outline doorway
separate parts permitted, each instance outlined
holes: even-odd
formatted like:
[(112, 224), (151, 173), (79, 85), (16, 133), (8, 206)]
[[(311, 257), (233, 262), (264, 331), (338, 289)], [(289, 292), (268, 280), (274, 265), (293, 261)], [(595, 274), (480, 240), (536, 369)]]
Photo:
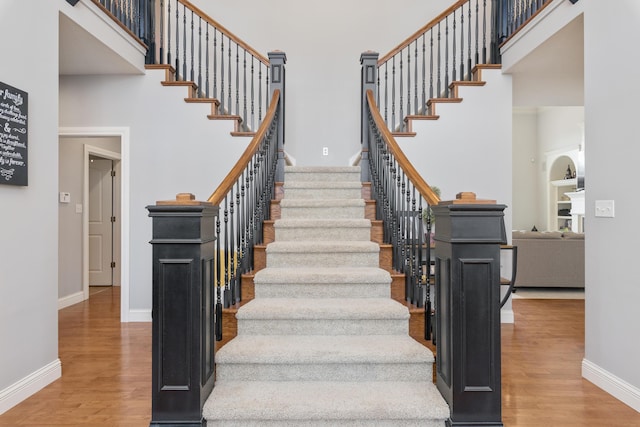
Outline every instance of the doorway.
[(99, 287), (112, 286), (119, 283), (119, 275), (115, 274), (115, 269), (119, 262), (116, 252), (118, 246), (116, 241), (120, 234), (116, 229), (117, 195), (115, 190), (118, 186), (116, 182), (115, 160), (93, 154), (89, 154), (88, 195), (88, 244), (89, 258), (88, 266), (90, 287)]
[[(128, 174), (129, 128), (60, 128), (59, 137), (59, 186), (61, 194), (69, 194), (68, 203), (59, 203), (59, 275), (58, 279), (59, 299), (59, 309), (83, 301), (90, 297), (90, 284), (121, 286), (121, 321), (127, 322), (129, 310), (128, 285), (128, 226), (129, 220), (127, 199), (129, 183)], [(95, 224), (96, 215), (91, 206), (91, 199), (97, 199), (96, 194), (105, 195), (104, 188), (111, 189), (112, 215), (109, 210), (99, 215), (106, 219), (105, 224), (112, 229), (113, 238), (111, 247), (102, 248), (98, 258), (90, 248), (100, 240), (91, 229), (90, 239), (90, 221)], [(113, 182), (90, 194), (90, 175), (96, 175), (91, 160), (95, 166), (101, 163), (112, 165), (115, 176)], [(94, 282), (93, 273), (99, 270), (106, 271), (106, 282)], [(102, 254), (112, 255), (103, 258)], [(111, 175), (110, 169), (106, 175)], [(113, 261), (116, 267), (111, 267)], [(101, 203), (106, 206), (110, 203)]]

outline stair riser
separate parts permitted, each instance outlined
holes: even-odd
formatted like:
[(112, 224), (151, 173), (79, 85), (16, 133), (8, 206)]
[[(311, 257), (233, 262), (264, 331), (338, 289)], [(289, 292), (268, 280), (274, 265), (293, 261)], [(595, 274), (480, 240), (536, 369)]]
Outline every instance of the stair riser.
[(219, 425), (215, 423), (220, 423), (226, 427), (361, 427), (365, 426), (386, 427), (445, 427), (445, 420), (410, 420), (406, 419), (400, 420), (368, 419), (338, 420), (325, 420), (307, 419), (285, 420), (220, 420), (213, 418), (208, 418), (210, 425)]
[(304, 240), (315, 241), (369, 241), (371, 232), (369, 228), (357, 227), (359, 228), (316, 227), (292, 228), (276, 228), (275, 235), (277, 241), (300, 241)]
[(355, 218), (364, 218), (365, 214), (364, 207), (358, 206), (336, 207), (299, 207), (281, 206), (281, 218), (307, 218), (305, 219), (322, 218), (346, 219)]
[(379, 253), (372, 253), (374, 252), (364, 253), (355, 252), (324, 253), (320, 252), (316, 253), (299, 252), (277, 253), (269, 252), (269, 248), (267, 248), (267, 267), (292, 268), (309, 267), (322, 267), (326, 266), (339, 267), (377, 267), (379, 264)]
[(382, 364), (366, 361), (362, 363), (302, 364), (217, 364), (216, 380), (257, 381), (426, 381), (430, 381), (432, 376), (432, 365), (427, 363), (394, 363)]
[(343, 189), (329, 188), (324, 189), (312, 188), (285, 188), (285, 198), (290, 199), (357, 199), (361, 197), (361, 188), (347, 188)]
[(390, 297), (389, 283), (382, 284), (282, 284), (258, 284), (255, 288), (255, 292), (256, 298), (290, 298), (294, 297), (299, 298), (379, 298)]
[(238, 319), (238, 334), (263, 335), (385, 335), (408, 334), (408, 323), (406, 319), (399, 320), (391, 319), (367, 319), (363, 320), (355, 319), (292, 319)]

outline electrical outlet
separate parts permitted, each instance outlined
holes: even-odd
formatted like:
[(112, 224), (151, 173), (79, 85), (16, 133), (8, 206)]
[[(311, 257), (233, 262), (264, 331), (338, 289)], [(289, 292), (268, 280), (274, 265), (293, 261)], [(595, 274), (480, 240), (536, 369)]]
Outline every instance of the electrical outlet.
[(323, 147), (322, 152), (323, 156), (327, 156), (328, 154), (328, 147)]

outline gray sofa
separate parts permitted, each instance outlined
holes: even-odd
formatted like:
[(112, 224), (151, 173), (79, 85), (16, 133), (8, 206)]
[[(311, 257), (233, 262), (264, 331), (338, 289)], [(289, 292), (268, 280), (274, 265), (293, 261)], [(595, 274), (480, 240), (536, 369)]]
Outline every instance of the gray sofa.
[(553, 287), (584, 288), (584, 235), (579, 233), (554, 231), (549, 232), (512, 231), (512, 244), (518, 247), (517, 272), (515, 287)]

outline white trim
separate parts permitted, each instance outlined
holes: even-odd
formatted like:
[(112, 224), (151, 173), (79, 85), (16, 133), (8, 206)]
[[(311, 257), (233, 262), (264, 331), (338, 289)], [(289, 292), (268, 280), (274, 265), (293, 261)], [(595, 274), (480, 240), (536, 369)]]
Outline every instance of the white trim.
[(640, 388), (634, 386), (600, 367), (587, 359), (583, 359), (582, 364), (582, 376), (586, 379), (640, 413)]
[(515, 322), (515, 317), (514, 312), (513, 310), (501, 309), (500, 313), (501, 315), (501, 323), (504, 324), (514, 324)]
[[(129, 300), (130, 286), (129, 282), (130, 266), (129, 248), (130, 244), (130, 210), (129, 206), (130, 188), (130, 129), (126, 127), (59, 127), (59, 136), (76, 137), (115, 136), (120, 138), (120, 145), (121, 177), (120, 184), (121, 204), (120, 208), (121, 226), (121, 275), (120, 279), (121, 291), (121, 301), (120, 306), (121, 322), (129, 322)], [(88, 286), (84, 287), (84, 283), (88, 284), (88, 271), (85, 279), (83, 267), (83, 289), (85, 289), (85, 298), (88, 298)], [(83, 225), (85, 221), (84, 215), (88, 215), (88, 207), (83, 208)], [(91, 147), (96, 153), (107, 152), (96, 147)], [(88, 265), (88, 259), (83, 261), (83, 265)], [(83, 247), (88, 247), (85, 242)], [(84, 199), (88, 202), (88, 197)], [(83, 257), (85, 256), (83, 249)]]
[(128, 315), (128, 322), (152, 322), (152, 314), (150, 309), (130, 309)]
[(39, 369), (6, 388), (0, 391), (0, 415), (31, 396), (62, 376), (61, 360), (57, 359), (52, 362)]
[(78, 303), (83, 302), (86, 298), (83, 290), (75, 293), (58, 299), (58, 310), (65, 308)]

